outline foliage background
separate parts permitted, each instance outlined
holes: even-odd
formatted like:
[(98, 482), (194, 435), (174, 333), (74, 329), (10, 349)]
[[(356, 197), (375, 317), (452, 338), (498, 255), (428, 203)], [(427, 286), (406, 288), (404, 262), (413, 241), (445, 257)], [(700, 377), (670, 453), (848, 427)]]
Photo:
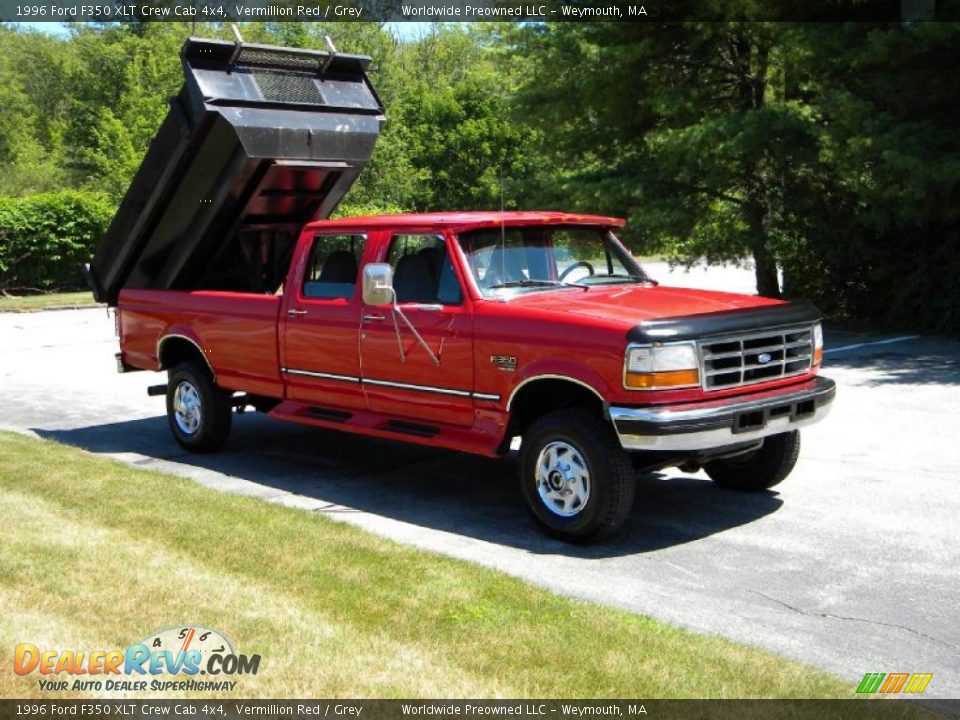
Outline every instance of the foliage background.
[[(341, 49), (373, 56), (373, 80), (387, 107), (388, 121), (370, 165), (337, 212), (498, 208), (502, 170), (506, 207), (589, 211), (628, 218), (624, 238), (637, 254), (663, 253), (682, 261), (754, 261), (760, 294), (811, 297), (834, 318), (953, 333), (960, 332), (960, 77), (960, 25), (953, 23), (753, 23), (742, 9), (736, 19), (717, 23), (595, 23), (439, 25), (418, 41), (400, 42), (377, 23), (243, 25), (247, 41), (320, 48), (328, 32)], [(75, 261), (92, 248), (127, 186), (182, 79), (177, 52), (187, 34), (231, 39), (220, 25), (153, 23), (138, 25), (76, 25), (65, 38), (0, 26), (0, 289), (76, 285)]]

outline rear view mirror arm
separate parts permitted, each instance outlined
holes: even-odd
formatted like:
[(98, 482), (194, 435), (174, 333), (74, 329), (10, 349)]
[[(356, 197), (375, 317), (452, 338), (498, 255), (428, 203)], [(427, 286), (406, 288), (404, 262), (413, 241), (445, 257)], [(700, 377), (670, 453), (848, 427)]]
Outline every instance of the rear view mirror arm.
[(401, 359), (401, 362), (405, 362), (406, 356), (404, 352), (398, 324), (395, 317), (399, 316), (431, 359), (436, 366), (440, 367), (440, 360), (433, 352), (427, 343), (404, 313), (397, 301), (395, 290), (389, 287), (392, 299), (393, 321)]

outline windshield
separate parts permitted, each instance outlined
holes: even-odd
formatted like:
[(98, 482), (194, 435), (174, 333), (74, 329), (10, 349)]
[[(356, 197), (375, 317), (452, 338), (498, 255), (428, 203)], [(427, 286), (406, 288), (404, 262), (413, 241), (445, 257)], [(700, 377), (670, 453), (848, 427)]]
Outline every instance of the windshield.
[(484, 296), (493, 297), (511, 293), (543, 291), (560, 287), (589, 287), (614, 284), (650, 282), (636, 262), (609, 231), (600, 227), (559, 225), (484, 228), (459, 234), (459, 243), (467, 259), (470, 270)]

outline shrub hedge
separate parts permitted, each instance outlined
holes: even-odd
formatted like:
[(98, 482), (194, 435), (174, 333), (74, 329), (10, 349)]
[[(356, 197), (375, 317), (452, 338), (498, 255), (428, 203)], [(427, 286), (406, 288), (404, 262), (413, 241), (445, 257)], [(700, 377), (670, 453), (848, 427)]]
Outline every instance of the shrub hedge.
[(98, 193), (68, 190), (24, 197), (0, 197), (0, 291), (23, 293), (70, 289), (82, 289), (85, 285), (79, 269), (81, 263), (89, 261), (99, 240), (107, 229), (115, 209), (108, 197)]

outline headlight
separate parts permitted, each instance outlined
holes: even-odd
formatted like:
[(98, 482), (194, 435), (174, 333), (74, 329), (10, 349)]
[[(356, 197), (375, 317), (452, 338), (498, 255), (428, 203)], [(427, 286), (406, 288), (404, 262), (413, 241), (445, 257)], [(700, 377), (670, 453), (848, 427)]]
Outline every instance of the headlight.
[(813, 327), (814, 351), (813, 364), (817, 365), (821, 364), (823, 357), (823, 337), (822, 324), (818, 322)]
[(632, 347), (628, 349), (625, 361), (624, 385), (629, 389), (639, 389), (648, 390), (700, 386), (699, 363), (695, 343), (677, 343), (675, 344)]

